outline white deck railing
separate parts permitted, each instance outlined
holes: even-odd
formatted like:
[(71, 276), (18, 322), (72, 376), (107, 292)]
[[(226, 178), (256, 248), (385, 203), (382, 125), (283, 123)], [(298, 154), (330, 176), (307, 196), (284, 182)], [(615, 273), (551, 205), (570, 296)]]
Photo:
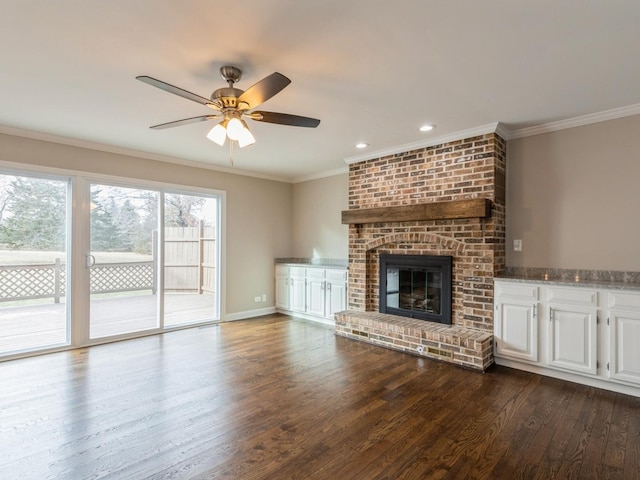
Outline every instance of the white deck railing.
[[(66, 293), (66, 266), (57, 258), (53, 264), (23, 265), (10, 265), (0, 266), (0, 302), (53, 298), (55, 303), (59, 303)], [(155, 294), (157, 281), (156, 270), (153, 261), (140, 262), (113, 263), (95, 264), (91, 267), (91, 293), (107, 293), (133, 291), (150, 290)]]

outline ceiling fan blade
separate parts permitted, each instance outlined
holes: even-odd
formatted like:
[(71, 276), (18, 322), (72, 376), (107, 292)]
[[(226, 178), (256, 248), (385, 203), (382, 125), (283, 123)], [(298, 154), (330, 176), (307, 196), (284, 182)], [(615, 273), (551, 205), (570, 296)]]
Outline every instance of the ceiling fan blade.
[(203, 116), (199, 116), (165, 123), (156, 125), (149, 127), (152, 129), (162, 129), (169, 128), (201, 122), (211, 120), (219, 117), (219, 115), (207, 115)]
[(269, 99), (278, 93), (291, 83), (291, 80), (285, 76), (275, 71), (274, 73), (264, 78), (244, 91), (238, 98), (238, 103), (243, 102), (248, 105), (248, 110), (255, 108)]
[(320, 124), (320, 120), (312, 118), (289, 114), (263, 111), (256, 111), (251, 113), (253, 120), (284, 125), (304, 127), (315, 128)]
[(212, 106), (218, 108), (211, 100), (167, 83), (148, 76), (137, 76), (136, 79), (165, 91), (195, 102), (203, 105)]

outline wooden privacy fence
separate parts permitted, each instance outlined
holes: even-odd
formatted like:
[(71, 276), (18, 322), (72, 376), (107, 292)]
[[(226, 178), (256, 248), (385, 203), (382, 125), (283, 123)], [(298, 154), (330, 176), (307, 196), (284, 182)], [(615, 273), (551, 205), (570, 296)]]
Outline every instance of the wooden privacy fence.
[(215, 271), (216, 248), (215, 227), (211, 226), (204, 226), (204, 222), (200, 222), (199, 226), (189, 227), (165, 227), (164, 250), (164, 284), (166, 290), (177, 291), (196, 291), (200, 293), (210, 293), (215, 291), (216, 276)]
[[(167, 291), (214, 293), (216, 284), (215, 263), (216, 256), (215, 227), (205, 227), (202, 223), (196, 227), (169, 227), (165, 229), (164, 254), (164, 286)], [(0, 302), (49, 298), (53, 298), (56, 304), (65, 296), (66, 274), (66, 266), (57, 258), (53, 264), (23, 265), (0, 266)], [(144, 262), (100, 263), (92, 264), (90, 279), (91, 293), (110, 293), (149, 290), (155, 295), (157, 282), (157, 262), (153, 260)]]

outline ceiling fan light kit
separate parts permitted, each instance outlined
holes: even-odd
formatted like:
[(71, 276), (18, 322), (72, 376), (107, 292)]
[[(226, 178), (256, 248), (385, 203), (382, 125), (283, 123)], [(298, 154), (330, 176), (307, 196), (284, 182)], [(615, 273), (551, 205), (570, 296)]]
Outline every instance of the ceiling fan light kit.
[(204, 115), (151, 126), (152, 129), (162, 129), (222, 118), (221, 122), (214, 126), (207, 134), (207, 138), (219, 145), (223, 146), (227, 137), (231, 140), (237, 142), (240, 148), (250, 145), (256, 141), (243, 117), (267, 123), (313, 128), (319, 126), (320, 120), (312, 118), (283, 113), (259, 111), (251, 111), (284, 89), (291, 81), (283, 75), (276, 72), (264, 78), (244, 91), (234, 87), (235, 83), (241, 79), (242, 72), (239, 68), (232, 66), (224, 66), (220, 68), (221, 77), (228, 83), (228, 87), (220, 88), (214, 91), (209, 99), (187, 91), (175, 86), (145, 75), (136, 77), (140, 81), (210, 108), (220, 113), (213, 115)]
[(227, 121), (223, 120), (222, 122), (216, 125), (211, 129), (207, 135), (207, 138), (220, 146), (223, 146), (226, 140), (227, 135), (226, 126)]

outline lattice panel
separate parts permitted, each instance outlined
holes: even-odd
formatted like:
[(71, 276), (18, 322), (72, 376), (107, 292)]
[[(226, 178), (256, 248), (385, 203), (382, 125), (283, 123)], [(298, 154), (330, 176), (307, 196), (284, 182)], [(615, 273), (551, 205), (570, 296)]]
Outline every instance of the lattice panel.
[(58, 288), (61, 296), (64, 296), (66, 292), (66, 265), (62, 264), (60, 266), (59, 279), (59, 283)]
[(117, 264), (103, 265), (94, 265), (91, 269), (91, 293), (100, 293), (128, 291), (154, 289), (154, 270), (152, 261), (142, 263)]
[[(57, 303), (66, 293), (66, 268), (64, 264), (52, 264), (50, 265), (34, 265), (0, 266), (0, 302), (44, 298), (54, 298)], [(94, 265), (91, 270), (91, 293), (102, 293), (143, 290), (150, 290), (155, 291), (155, 283), (153, 262), (137, 262), (139, 263)]]
[(11, 300), (36, 298), (53, 297), (55, 293), (55, 268), (52, 264), (51, 266), (27, 266), (5, 267), (0, 267), (0, 301), (7, 301)]

